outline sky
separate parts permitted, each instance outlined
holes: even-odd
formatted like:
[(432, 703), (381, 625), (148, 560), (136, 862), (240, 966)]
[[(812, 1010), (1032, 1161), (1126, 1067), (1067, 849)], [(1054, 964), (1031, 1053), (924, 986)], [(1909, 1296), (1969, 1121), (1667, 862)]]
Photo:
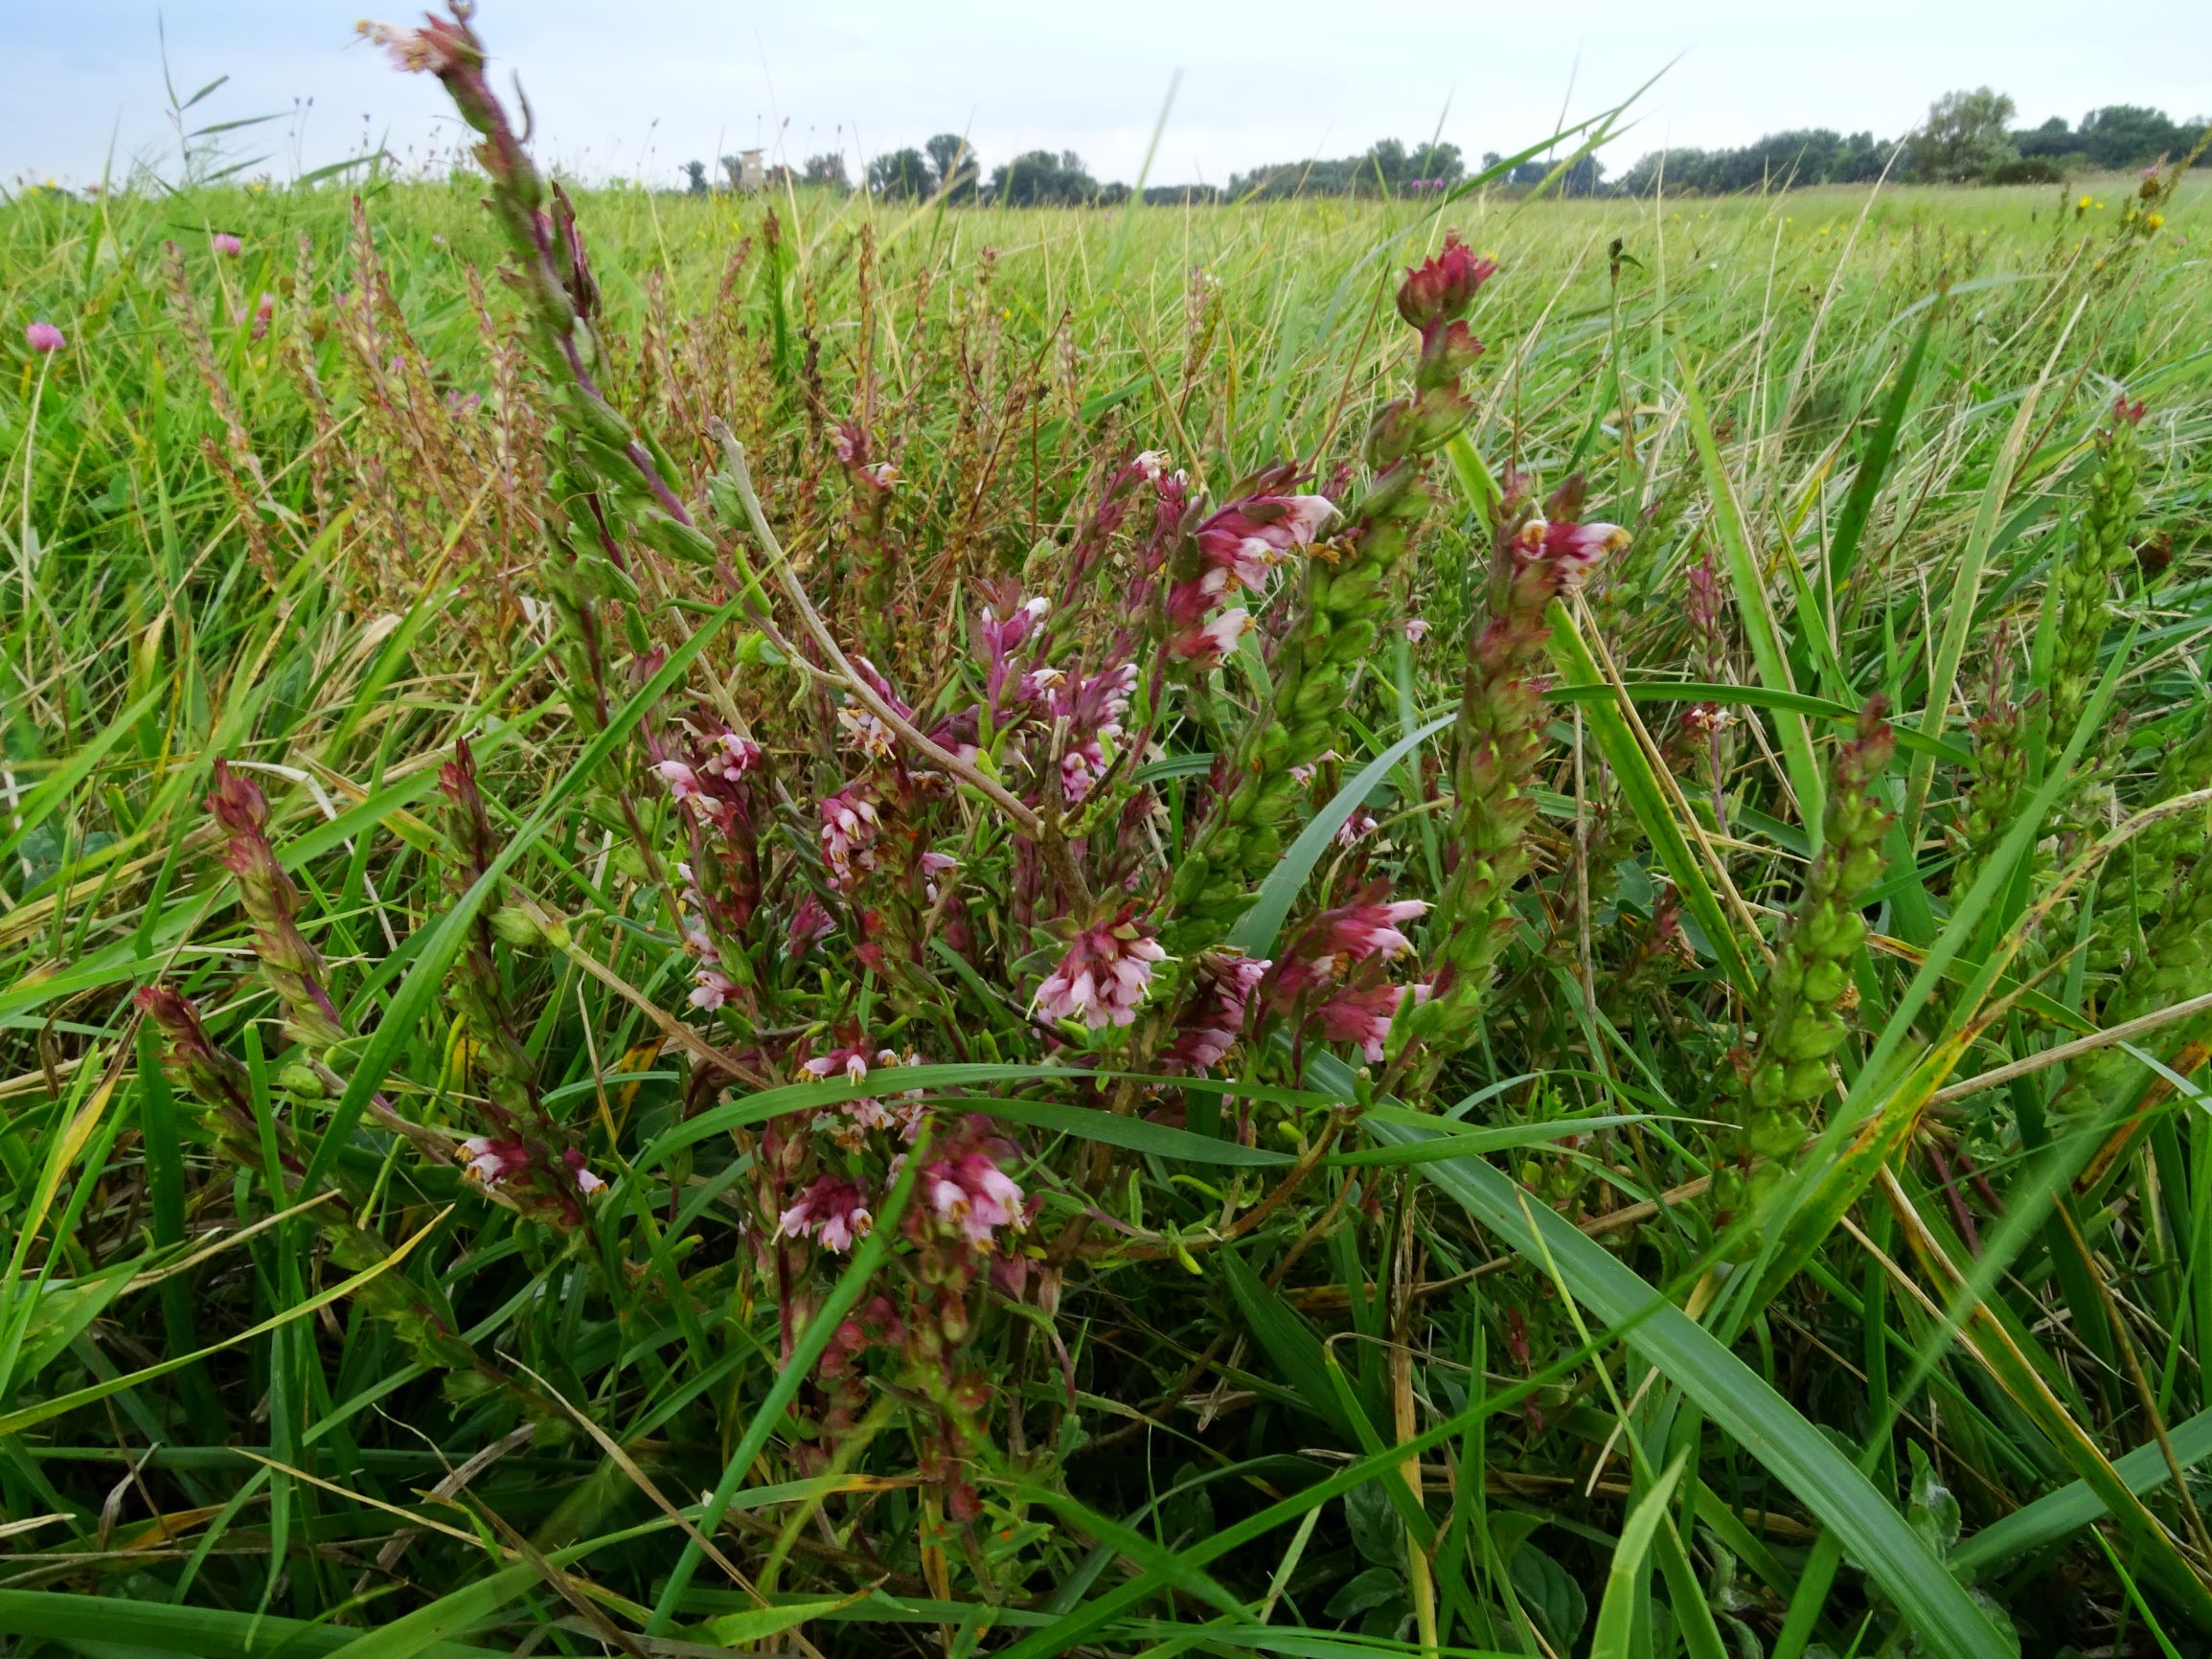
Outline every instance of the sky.
[[(1540, 6), (1480, 0), (1191, 0), (1074, 7), (1063, 0), (483, 0), (477, 18), (502, 86), (516, 69), (536, 117), (539, 158), (584, 176), (675, 184), (681, 166), (758, 144), (791, 160), (841, 148), (850, 164), (942, 131), (965, 132), (987, 168), (1026, 148), (1076, 149), (1100, 179), (1135, 179), (1177, 71), (1181, 76), (1150, 174), (1152, 183), (1217, 182), (1262, 163), (1357, 153), (1380, 137), (1456, 142), (1468, 157), (1517, 150), (1638, 92), (1630, 129), (1604, 153), (1612, 172), (1653, 148), (1742, 144), (1771, 130), (1818, 125), (1901, 136), (1945, 90), (1988, 83), (2015, 98), (2023, 125), (2116, 102), (2150, 103), (2179, 119), (2212, 112), (2212, 7), (2198, 0), (2135, 0), (2106, 14), (2049, 0), (1859, 0), (1838, 8), (1781, 0), (1557, 0)], [(278, 116), (224, 140), (277, 178), (346, 158), (370, 141), (416, 162), (452, 152), (461, 136), (434, 82), (399, 75), (352, 31), (358, 0), (0, 0), (7, 21), (6, 96), (0, 99), (0, 179), (88, 183), (139, 158), (173, 172), (178, 152), (163, 68), (180, 100), (223, 74), (231, 79), (189, 112), (188, 124)]]

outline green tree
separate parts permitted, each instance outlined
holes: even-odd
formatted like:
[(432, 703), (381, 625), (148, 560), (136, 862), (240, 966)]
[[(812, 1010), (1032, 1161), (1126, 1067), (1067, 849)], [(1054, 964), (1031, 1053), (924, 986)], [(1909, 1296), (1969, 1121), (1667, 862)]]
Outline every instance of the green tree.
[(1928, 182), (1968, 182), (1980, 179), (2018, 156), (2007, 126), (2017, 110), (2013, 99), (1985, 87), (1950, 92), (1932, 102), (1927, 121), (1908, 142), (1912, 174)]
[(989, 192), (992, 201), (1016, 206), (1044, 205), (1069, 205), (1091, 202), (1098, 196), (1099, 187), (1077, 153), (1071, 150), (1056, 154), (1039, 148), (1023, 154), (993, 171)]
[(849, 192), (851, 188), (846, 172), (843, 155), (837, 152), (827, 152), (807, 158), (801, 179), (808, 185), (827, 187), (842, 193)]
[(928, 160), (920, 149), (908, 147), (875, 157), (867, 167), (867, 182), (872, 193), (888, 199), (913, 200), (927, 196), (932, 191), (932, 174)]
[(703, 161), (692, 160), (684, 164), (683, 170), (687, 177), (687, 194), (701, 195), (708, 193), (707, 168)]
[(947, 132), (932, 136), (924, 146), (931, 171), (932, 189), (956, 201), (972, 197), (981, 170), (974, 151), (961, 135)]
[(2157, 109), (2124, 104), (2105, 106), (2085, 115), (2078, 131), (2078, 147), (2096, 167), (2109, 169), (2135, 169), (2155, 163), (2163, 155), (2187, 149), (2193, 135)]

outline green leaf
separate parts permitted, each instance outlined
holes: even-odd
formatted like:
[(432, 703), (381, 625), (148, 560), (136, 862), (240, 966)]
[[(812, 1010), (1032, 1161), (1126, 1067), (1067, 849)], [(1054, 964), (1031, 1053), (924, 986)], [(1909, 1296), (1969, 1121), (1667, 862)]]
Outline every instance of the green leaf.
[[(326, 1655), (348, 1650), (359, 1638), (359, 1632), (268, 1615), (173, 1604), (125, 1596), (93, 1596), (43, 1590), (0, 1590), (0, 1636), (86, 1644), (99, 1643), (203, 1659), (266, 1659), (279, 1654)], [(408, 1654), (410, 1659), (501, 1659), (509, 1648), (476, 1648), (432, 1638), (391, 1652)]]
[[(1731, 477), (1724, 466), (1687, 357), (1680, 362), (1686, 417), (1712, 500), (1713, 523), (1743, 627), (1762, 682), (1769, 692), (1794, 693), (1783, 634), (1768, 599), (1766, 577), (1746, 533)], [(1825, 800), (1825, 778), (1802, 715), (1792, 708), (1776, 709), (1775, 728), (1801, 817), (1817, 848)], [(1804, 620), (1807, 627), (1823, 625), (1817, 618)]]
[(1685, 1447), (1636, 1503), (1627, 1517), (1612, 1555), (1587, 1659), (1630, 1659), (1636, 1591), (1653, 1536), (1665, 1519), (1669, 1501), (1687, 1463), (1688, 1451)]
[[(1611, 1254), (1479, 1159), (1464, 1158), (1424, 1166), (1425, 1175), (1517, 1253), (1552, 1263), (1571, 1293), (1697, 1405), (1838, 1536), (1925, 1637), (1959, 1659), (2013, 1659), (2011, 1648), (1921, 1538), (1859, 1470), (1750, 1368)], [(1351, 1074), (1330, 1056), (1316, 1056), (1311, 1066), (1318, 1081), (1350, 1090)], [(1421, 1140), (1425, 1131), (1400, 1124), (1371, 1123), (1368, 1132), (1390, 1145)]]
[(1457, 713), (1441, 716), (1408, 734), (1360, 769), (1308, 824), (1262, 883), (1257, 898), (1230, 931), (1227, 942), (1249, 956), (1264, 957), (1268, 953), (1306, 880), (1343, 825), (1400, 761), (1422, 742), (1451, 724)]

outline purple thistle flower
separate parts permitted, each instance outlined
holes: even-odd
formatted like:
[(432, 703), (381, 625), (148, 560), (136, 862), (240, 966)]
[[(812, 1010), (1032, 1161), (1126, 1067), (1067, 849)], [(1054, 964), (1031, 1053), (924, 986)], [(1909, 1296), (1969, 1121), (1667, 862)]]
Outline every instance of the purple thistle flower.
[(40, 320), (31, 323), (25, 330), (26, 344), (34, 352), (50, 353), (62, 350), (67, 343), (61, 329), (46, 321)]

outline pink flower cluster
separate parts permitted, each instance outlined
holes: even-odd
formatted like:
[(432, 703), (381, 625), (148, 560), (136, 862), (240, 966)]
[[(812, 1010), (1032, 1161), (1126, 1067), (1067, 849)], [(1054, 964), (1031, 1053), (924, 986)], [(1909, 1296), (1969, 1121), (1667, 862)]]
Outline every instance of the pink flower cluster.
[(1127, 713), (1139, 674), (1132, 662), (1087, 678), (1060, 678), (1043, 688), (1040, 700), (1049, 716), (1068, 721), (1067, 741), (1060, 761), (1060, 781), (1063, 797), (1070, 805), (1084, 800), (1106, 771), (1106, 761), (1103, 744), (1123, 737), (1122, 716)]
[(42, 353), (50, 353), (61, 351), (65, 347), (66, 339), (61, 330), (47, 321), (38, 320), (27, 325), (25, 331), (26, 346), (32, 351)]
[(1420, 900), (1387, 900), (1382, 884), (1377, 883), (1350, 904), (1321, 913), (1299, 929), (1268, 989), (1272, 1004), (1288, 1012), (1300, 1010), (1323, 1039), (1357, 1043), (1368, 1061), (1380, 1061), (1393, 1019), (1407, 996), (1425, 1002), (1429, 987), (1394, 985), (1381, 978), (1380, 966), (1410, 953), (1411, 943), (1401, 925), (1420, 917), (1428, 906)]
[(820, 838), (832, 887), (849, 892), (855, 882), (855, 873), (876, 869), (875, 845), (880, 827), (875, 805), (858, 786), (849, 786), (821, 801), (819, 810), (821, 820)]
[(1171, 1072), (1202, 1072), (1219, 1063), (1243, 1033), (1251, 997), (1272, 964), (1269, 960), (1250, 958), (1229, 948), (1203, 953), (1195, 964), (1194, 1004), (1186, 1023), (1163, 1058)]
[(1198, 559), (1169, 589), (1166, 602), (1170, 654), (1207, 667), (1231, 650), (1251, 620), (1248, 610), (1233, 605), (1209, 618), (1215, 607), (1241, 594), (1266, 592), (1276, 571), (1294, 550), (1311, 545), (1338, 511), (1325, 495), (1275, 493), (1290, 474), (1280, 468), (1263, 477), (1257, 489), (1221, 508), (1199, 525), (1193, 536)]
[(1038, 997), (1038, 1012), (1048, 1020), (1077, 1019), (1090, 1029), (1130, 1025), (1151, 981), (1156, 964), (1167, 958), (1149, 925), (1133, 920), (1133, 907), (1129, 907), (1112, 920), (1083, 930), (1054, 971), (1041, 984)]
[(673, 758), (661, 761), (654, 767), (678, 805), (692, 809), (701, 820), (728, 830), (735, 821), (742, 806), (735, 791), (741, 779), (760, 766), (763, 757), (758, 745), (733, 732), (724, 732), (714, 738), (707, 758), (696, 763)]
[(874, 1217), (865, 1193), (856, 1182), (826, 1173), (817, 1177), (779, 1217), (779, 1235), (793, 1238), (810, 1237), (832, 1253), (843, 1253), (873, 1230)]
[[(462, 1145), (467, 1172), (490, 1187), (528, 1171), (532, 1162), (530, 1149), (519, 1140), (479, 1136), (467, 1139)], [(560, 1163), (581, 1193), (586, 1196), (603, 1189), (606, 1182), (589, 1170), (583, 1152), (571, 1147), (560, 1155)]]
[(1300, 929), (1291, 958), (1285, 963), (1278, 978), (1278, 994), (1290, 997), (1311, 987), (1345, 980), (1351, 968), (1372, 959), (1387, 962), (1409, 952), (1412, 944), (1399, 924), (1419, 919), (1428, 907), (1421, 900), (1391, 901), (1368, 895), (1351, 904), (1321, 913)]
[[(887, 1107), (882, 1099), (871, 1096), (841, 1102), (814, 1116), (811, 1126), (831, 1136), (844, 1149), (856, 1152), (864, 1147), (869, 1132), (896, 1131), (901, 1140), (910, 1144), (918, 1135), (925, 1115), (922, 1091), (905, 1092), (897, 1102)], [(824, 1080), (839, 1075), (854, 1082), (866, 1081), (871, 1072), (871, 1059), (859, 1046), (845, 1046), (808, 1060), (800, 1068), (802, 1076)], [(877, 1070), (919, 1063), (911, 1052), (903, 1058), (889, 1049), (881, 1049), (872, 1058)]]
[(1628, 546), (1631, 535), (1623, 526), (1598, 521), (1584, 523), (1533, 515), (1521, 525), (1515, 534), (1515, 550), (1521, 558), (1548, 563), (1558, 575), (1560, 590), (1571, 592), (1610, 554)]
[[(1026, 1230), (1029, 1218), (1022, 1188), (1005, 1173), (999, 1163), (1014, 1154), (1012, 1144), (990, 1132), (988, 1121), (972, 1114), (962, 1121), (941, 1153), (924, 1164), (919, 1174), (914, 1216), (917, 1232), (931, 1230), (977, 1247), (991, 1247), (1000, 1228), (1015, 1234)], [(896, 1180), (900, 1165), (895, 1161), (892, 1177)]]

